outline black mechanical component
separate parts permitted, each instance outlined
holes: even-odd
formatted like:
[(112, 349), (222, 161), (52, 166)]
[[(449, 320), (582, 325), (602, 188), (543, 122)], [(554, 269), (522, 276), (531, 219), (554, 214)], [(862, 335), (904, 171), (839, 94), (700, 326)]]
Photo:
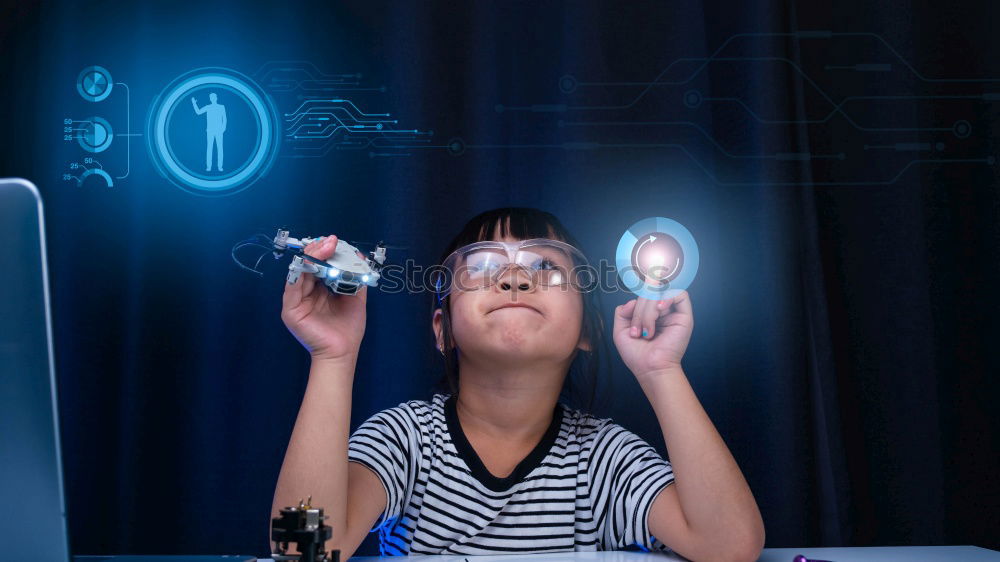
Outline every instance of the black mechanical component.
[[(300, 500), (298, 507), (288, 507), (281, 509), (279, 517), (272, 519), (271, 539), (275, 542), (275, 552), (272, 556), (274, 560), (297, 560), (301, 562), (340, 562), (340, 550), (334, 550), (329, 553), (325, 552), (325, 543), (332, 536), (332, 529), (323, 522), (327, 518), (321, 508), (315, 508), (310, 505), (311, 497), (304, 502)], [(291, 556), (288, 552), (289, 543), (295, 543), (300, 554)]]

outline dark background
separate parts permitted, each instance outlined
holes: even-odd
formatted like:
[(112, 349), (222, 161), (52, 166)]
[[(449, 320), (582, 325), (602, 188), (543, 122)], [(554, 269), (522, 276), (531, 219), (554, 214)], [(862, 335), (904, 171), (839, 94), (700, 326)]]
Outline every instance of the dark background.
[[(996, 2), (898, 4), (851, 1), (824, 5), (754, 0), (746, 2), (162, 2), (7, 3), (0, 14), (0, 106), (5, 114), (0, 175), (29, 177), (45, 197), (71, 545), (76, 553), (265, 553), (271, 495), (308, 372), (308, 356), (279, 321), (283, 261), (258, 279), (230, 262), (230, 246), (251, 234), (289, 225), (297, 233), (406, 244), (389, 258), (431, 264), (466, 219), (498, 205), (534, 206), (553, 212), (580, 238), (592, 260), (613, 259), (618, 239), (630, 224), (652, 215), (674, 218), (692, 230), (701, 250), (701, 268), (690, 290), (697, 323), (683, 367), (752, 487), (767, 525), (767, 546), (975, 544), (1000, 549), (1000, 385), (1000, 298), (1000, 187), (996, 166), (1000, 80)], [(139, 132), (152, 100), (174, 77), (201, 66), (225, 66), (249, 74), (271, 59), (309, 61), (326, 73), (358, 73), (376, 90), (349, 93), (356, 105), (434, 134), (428, 145), (383, 156), (364, 150), (333, 150), (320, 159), (288, 158), (287, 146), (268, 176), (235, 196), (208, 199), (182, 191), (156, 173), (140, 136), (133, 139), (128, 163), (121, 139), (99, 157), (108, 169), (131, 171), (113, 187), (62, 181), (68, 163), (85, 155), (61, 136), (62, 119), (99, 108), (120, 123), (125, 112), (121, 89), (100, 105), (83, 101), (75, 92), (75, 77), (85, 65), (103, 65), (131, 89), (130, 118)], [(408, 399), (428, 397), (441, 369), (430, 337), (428, 295), (372, 293), (355, 386), (353, 422)], [(652, 410), (632, 377), (615, 354), (611, 400), (595, 412), (630, 428), (665, 453)], [(629, 297), (619, 293), (603, 296), (606, 314)], [(468, 146), (459, 156), (446, 149), (455, 136)], [(566, 108), (507, 110), (535, 104), (566, 104)], [(573, 92), (558, 87), (565, 74), (579, 83)], [(810, 153), (808, 160), (774, 155)], [(370, 539), (360, 553), (378, 552)]]

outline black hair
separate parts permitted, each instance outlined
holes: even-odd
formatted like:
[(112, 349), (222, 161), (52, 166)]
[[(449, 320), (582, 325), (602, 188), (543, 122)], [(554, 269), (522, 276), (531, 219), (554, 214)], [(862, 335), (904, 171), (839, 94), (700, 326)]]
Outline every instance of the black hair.
[[(553, 238), (570, 244), (586, 254), (578, 242), (554, 215), (534, 208), (516, 207), (505, 207), (484, 212), (470, 219), (444, 250), (439, 261), (439, 266), (455, 250), (465, 245), (485, 240), (490, 240), (495, 230), (500, 238), (507, 236), (522, 240), (534, 238)], [(578, 350), (566, 376), (560, 398), (570, 406), (586, 411), (593, 411), (601, 372), (610, 372), (606, 363), (608, 356), (599, 291), (592, 288), (581, 292), (583, 303), (582, 333), (589, 342), (591, 350)], [(448, 295), (441, 299), (436, 291), (433, 295), (432, 316), (437, 307), (442, 309), (443, 375), (437, 386), (443, 391), (455, 394), (459, 391), (458, 357), (452, 334)]]

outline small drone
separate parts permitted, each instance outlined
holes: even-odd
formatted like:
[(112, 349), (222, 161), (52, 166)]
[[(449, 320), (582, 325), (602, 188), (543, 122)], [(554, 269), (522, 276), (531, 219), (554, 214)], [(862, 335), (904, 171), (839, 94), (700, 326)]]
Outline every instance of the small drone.
[(236, 244), (232, 250), (232, 259), (242, 268), (263, 275), (257, 268), (266, 253), (261, 254), (252, 268), (243, 264), (237, 256), (237, 251), (249, 245), (270, 250), (275, 259), (279, 259), (287, 252), (294, 256), (288, 268), (287, 283), (295, 284), (303, 272), (312, 274), (321, 280), (332, 294), (355, 295), (362, 285), (376, 287), (386, 258), (386, 245), (380, 241), (367, 258), (354, 246), (344, 240), (338, 240), (334, 255), (324, 261), (304, 253), (304, 248), (311, 243), (324, 240), (326, 237), (296, 239), (291, 237), (288, 229), (279, 229), (273, 240), (265, 235), (260, 234)]

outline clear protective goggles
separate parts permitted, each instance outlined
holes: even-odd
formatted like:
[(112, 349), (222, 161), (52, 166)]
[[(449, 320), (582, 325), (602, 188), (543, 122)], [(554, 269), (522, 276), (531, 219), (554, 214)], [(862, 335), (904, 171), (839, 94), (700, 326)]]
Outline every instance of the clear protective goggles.
[(496, 284), (507, 270), (513, 268), (526, 272), (533, 286), (552, 287), (569, 287), (582, 290), (589, 286), (593, 276), (586, 258), (582, 252), (570, 244), (549, 238), (535, 238), (516, 242), (482, 241), (464, 246), (449, 254), (440, 267), (434, 270), (430, 279), (431, 285), (437, 293), (439, 302), (452, 291), (468, 291), (486, 289)]

